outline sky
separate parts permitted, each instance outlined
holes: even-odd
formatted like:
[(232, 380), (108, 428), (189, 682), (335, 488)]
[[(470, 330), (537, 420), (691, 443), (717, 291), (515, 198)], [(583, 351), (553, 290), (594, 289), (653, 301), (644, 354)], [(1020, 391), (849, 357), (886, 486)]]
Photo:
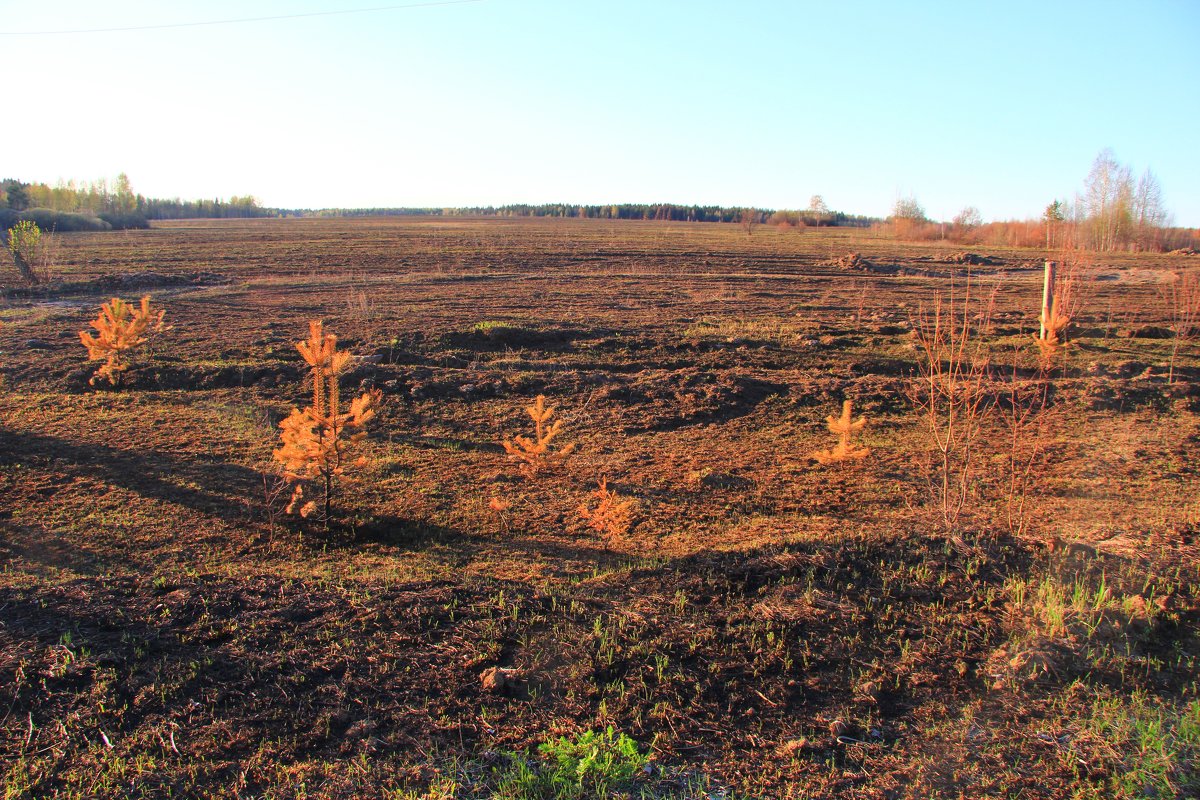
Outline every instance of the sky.
[[(270, 207), (433, 207), (538, 203), (673, 202), (768, 208), (806, 208), (813, 194), (846, 213), (887, 216), (898, 197), (915, 197), (933, 219), (950, 219), (966, 206), (977, 206), (985, 219), (1036, 218), (1050, 201), (1078, 193), (1097, 154), (1106, 146), (1136, 173), (1152, 169), (1178, 225), (1200, 226), (1200, 46), (1200, 2), (773, 2), (737, 3), (726, 0), (482, 0), (214, 25), (189, 24), (384, 6), (388, 0), (0, 1), (0, 50), (8, 78), (0, 146), (0, 176), (49, 183), (128, 175), (136, 192), (155, 197), (209, 198), (251, 194)], [(30, 32), (181, 24), (188, 27), (34, 35)]]

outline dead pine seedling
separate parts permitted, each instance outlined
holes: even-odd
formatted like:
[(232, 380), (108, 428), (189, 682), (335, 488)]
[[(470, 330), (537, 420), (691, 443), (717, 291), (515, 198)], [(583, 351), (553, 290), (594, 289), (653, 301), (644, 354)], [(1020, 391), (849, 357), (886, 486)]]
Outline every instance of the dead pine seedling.
[(498, 495), (494, 495), (489, 498), (488, 505), (489, 509), (495, 514), (501, 526), (503, 532), (506, 534), (510, 533), (509, 514), (513, 504), (510, 499)]
[(810, 456), (824, 466), (864, 458), (871, 452), (868, 448), (855, 446), (852, 442), (852, 435), (861, 431), (866, 426), (868, 419), (861, 415), (856, 421), (852, 417), (852, 400), (844, 400), (840, 417), (832, 416), (827, 417), (827, 425), (829, 432), (839, 435), (839, 442), (833, 449), (813, 451)]
[(1039, 352), (1039, 363), (1043, 373), (1052, 370), (1055, 360), (1068, 348), (1067, 332), (1081, 305), (1081, 298), (1077, 290), (1078, 282), (1077, 265), (1065, 260), (1060, 267), (1059, 262), (1047, 261), (1039, 333), (1033, 337)]
[(614, 490), (608, 490), (607, 477), (602, 477), (598, 484), (598, 488), (589, 496), (595, 498), (596, 505), (592, 509), (586, 501), (577, 509), (589, 528), (595, 531), (607, 550), (612, 541), (624, 537), (628, 532), (632, 520), (633, 500), (623, 498)]
[(971, 330), (971, 282), (968, 273), (965, 291), (959, 296), (952, 281), (948, 294), (937, 293), (931, 307), (922, 307), (912, 328), (918, 351), (918, 372), (909, 388), (910, 399), (924, 425), (932, 453), (928, 482), (941, 522), (947, 533), (953, 534), (975, 488), (976, 452), (980, 443), (986, 400), (985, 381), (989, 373), (988, 361)]
[(1059, 299), (1056, 295), (1052, 300), (1042, 321), (1042, 332), (1033, 338), (1039, 351), (1039, 362), (1043, 371), (1048, 371), (1052, 366), (1056, 358), (1068, 345), (1065, 333), (1072, 319), (1062, 312)]
[(562, 419), (547, 424), (553, 415), (554, 409), (545, 405), (545, 395), (538, 395), (532, 405), (527, 407), (526, 411), (534, 422), (535, 428), (534, 437), (516, 436), (510, 441), (501, 441), (510, 461), (518, 462), (520, 472), (531, 480), (536, 478), (538, 474), (552, 464), (560, 462), (575, 448), (572, 443), (555, 450), (551, 450), (551, 442), (562, 430)]
[(87, 350), (89, 360), (104, 362), (88, 382), (94, 386), (99, 378), (106, 379), (113, 386), (119, 385), (122, 374), (129, 366), (128, 362), (131, 352), (146, 343), (151, 335), (163, 331), (165, 310), (152, 308), (149, 295), (142, 297), (138, 308), (115, 297), (103, 304), (97, 319), (90, 323), (97, 334), (93, 335), (83, 330), (79, 331), (80, 340)]
[[(313, 386), (312, 404), (304, 409), (294, 408), (290, 415), (280, 423), (282, 446), (274, 451), (274, 458), (283, 465), (286, 478), (294, 487), (286, 513), (298, 512), (304, 519), (316, 515), (328, 529), (334, 494), (339, 483), (354, 480), (347, 471), (365, 466), (366, 456), (353, 457), (353, 452), (366, 435), (366, 426), (375, 416), (382, 397), (379, 389), (373, 389), (352, 400), (347, 412), (340, 411), (339, 377), (348, 368), (351, 358), (349, 353), (336, 351), (337, 336), (324, 333), (322, 321), (311, 321), (309, 339), (295, 345), (309, 367)], [(318, 498), (305, 501), (305, 485), (316, 483)]]

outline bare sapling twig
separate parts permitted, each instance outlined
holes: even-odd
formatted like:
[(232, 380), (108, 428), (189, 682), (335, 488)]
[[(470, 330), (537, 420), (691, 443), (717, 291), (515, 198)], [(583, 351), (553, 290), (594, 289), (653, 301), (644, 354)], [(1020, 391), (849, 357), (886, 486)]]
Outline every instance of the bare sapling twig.
[(922, 307), (914, 324), (914, 335), (919, 351), (918, 373), (910, 389), (910, 397), (924, 424), (933, 456), (930, 487), (943, 527), (953, 534), (974, 490), (976, 457), (985, 407), (985, 380), (989, 371), (988, 359), (975, 340), (971, 327), (971, 279), (968, 273), (964, 292), (960, 298), (952, 281), (947, 295), (937, 292), (931, 307)]
[(277, 529), (284, 496), (291, 489), (288, 479), (269, 466), (265, 466), (260, 471), (262, 487), (262, 515), (268, 526), (269, 536), (272, 541)]
[(1174, 279), (1166, 285), (1165, 292), (1168, 309), (1170, 314), (1173, 337), (1172, 347), (1168, 371), (1168, 384), (1174, 384), (1174, 369), (1181, 343), (1193, 340), (1200, 331), (1200, 269), (1189, 269), (1175, 274)]
[(1006, 446), (1002, 493), (1005, 525), (1012, 535), (1020, 537), (1028, 533), (1031, 516), (1029, 507), (1043, 481), (1047, 448), (1047, 432), (1050, 426), (1050, 412), (1048, 406), (1049, 382), (1042, 380), (1020, 383), (1014, 368), (1007, 395), (995, 406)]
[(347, 291), (346, 302), (348, 315), (353, 319), (364, 322), (374, 319), (377, 315), (377, 304), (372, 290), (365, 276), (360, 276), (358, 280), (351, 283)]

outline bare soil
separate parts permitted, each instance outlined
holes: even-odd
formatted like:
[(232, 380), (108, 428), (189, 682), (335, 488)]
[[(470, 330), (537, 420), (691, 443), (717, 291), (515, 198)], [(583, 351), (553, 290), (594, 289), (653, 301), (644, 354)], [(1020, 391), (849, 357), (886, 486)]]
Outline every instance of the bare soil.
[[(613, 725), (653, 753), (645, 796), (678, 796), (688, 778), (735, 797), (1015, 797), (1187, 796), (1200, 788), (1187, 735), (1163, 734), (1169, 754), (1158, 760), (1106, 716), (1113, 702), (1130, 725), (1159, 718), (1170, 732), (1197, 714), (1200, 349), (1183, 341), (1167, 384), (1173, 332), (1162, 286), (1191, 262), (1183, 255), (1116, 254), (1073, 259), (1083, 301), (1065, 357), (1048, 378), (1049, 425), (1028, 500), (1031, 525), (1017, 536), (1004, 526), (1005, 434), (988, 425), (966, 514), (953, 532), (940, 526), (929, 441), (909, 397), (919, 364), (911, 328), (936, 295), (972, 293), (976, 336), (990, 350), (996, 385), (1040, 380), (1034, 347), (1044, 252), (904, 244), (863, 230), (757, 228), (751, 237), (734, 225), (543, 220), (386, 218), (177, 222), (144, 231), (62, 235), (55, 285), (5, 291), (0, 317), (0, 761), (7, 797), (310, 797), (421, 796), (432, 785), (556, 737)], [(331, 529), (288, 517), (272, 458), (281, 418), (308, 396), (296, 343), (317, 317), (359, 358), (343, 392), (378, 386), (386, 401), (364, 447), (371, 460), (358, 482), (343, 487)], [(119, 390), (93, 386), (78, 336), (107, 297), (148, 294), (166, 309), (170, 328), (140, 356)], [(530, 428), (524, 407), (544, 393), (576, 452), (534, 481), (520, 475), (499, 443)], [(808, 456), (833, 442), (823, 423), (847, 397), (867, 418), (868, 459), (828, 469)], [(577, 511), (602, 478), (636, 506), (628, 533), (599, 539)]]

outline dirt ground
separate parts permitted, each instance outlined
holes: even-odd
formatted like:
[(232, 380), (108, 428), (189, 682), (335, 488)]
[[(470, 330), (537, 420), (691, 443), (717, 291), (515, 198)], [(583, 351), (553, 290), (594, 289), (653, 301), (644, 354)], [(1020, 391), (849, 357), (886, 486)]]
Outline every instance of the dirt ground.
[[(1197, 699), (1200, 346), (1173, 338), (1169, 286), (1196, 256), (1067, 254), (1078, 300), (1069, 347), (1046, 375), (1035, 351), (1044, 252), (900, 243), (870, 230), (757, 228), (751, 237), (735, 225), (508, 219), (376, 218), (172, 222), (137, 231), (60, 235), (54, 285), (0, 299), (0, 763), (7, 797), (484, 797), (480, 775), (552, 738), (614, 726), (652, 757), (636, 788), (647, 797), (1185, 797), (1199, 791), (1200, 703)], [(309, 396), (296, 343), (318, 317), (359, 360), (342, 382), (344, 395), (379, 387), (385, 401), (362, 446), (369, 463), (338, 493), (330, 528), (289, 517), (273, 456), (280, 419)], [(985, 413), (961, 518), (944, 525), (931, 437), (914, 405), (921, 357), (913, 332), (938, 296), (964, 303), (998, 411)], [(95, 385), (78, 336), (107, 298), (146, 295), (166, 310), (167, 329), (138, 357), (119, 390)], [(522, 476), (500, 443), (532, 428), (524, 407), (544, 394), (574, 452), (534, 479)], [(866, 459), (824, 468), (809, 455), (836, 442), (824, 424), (846, 398), (865, 416)], [(601, 537), (579, 515), (601, 479), (632, 504), (628, 530)], [(1043, 392), (1035, 429), (1015, 444), (1000, 414), (1013, 386)], [(1010, 525), (1012, 462), (1027, 457), (1024, 527)], [(493, 666), (511, 670), (509, 685), (488, 688), (480, 677)]]

